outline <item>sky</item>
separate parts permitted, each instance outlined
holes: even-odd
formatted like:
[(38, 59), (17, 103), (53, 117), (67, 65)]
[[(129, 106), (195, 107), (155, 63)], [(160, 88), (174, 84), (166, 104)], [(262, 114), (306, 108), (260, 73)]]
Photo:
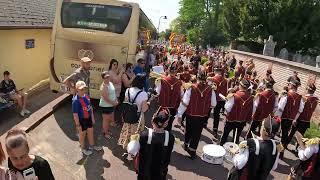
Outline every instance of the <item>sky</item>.
[(123, 0), (126, 1), (131, 2), (135, 2), (139, 4), (141, 9), (142, 9), (149, 18), (152, 21), (156, 28), (158, 28), (159, 20), (160, 16), (167, 16), (167, 20), (161, 18), (160, 25), (159, 30), (160, 28), (160, 32), (166, 30), (164, 29), (168, 29), (171, 21), (178, 17), (179, 5), (179, 0)]

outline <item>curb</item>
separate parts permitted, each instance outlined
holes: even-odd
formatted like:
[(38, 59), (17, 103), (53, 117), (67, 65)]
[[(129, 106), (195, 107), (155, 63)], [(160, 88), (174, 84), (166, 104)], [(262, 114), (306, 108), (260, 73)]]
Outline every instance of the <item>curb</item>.
[[(70, 94), (63, 94), (49, 103), (42, 107), (42, 108), (35, 112), (18, 124), (12, 127), (11, 129), (21, 129), (28, 133), (34, 129), (39, 125), (47, 118), (53, 114), (58, 108), (61, 105), (70, 100), (71, 96)], [(4, 136), (6, 135), (4, 134), (3, 134)]]

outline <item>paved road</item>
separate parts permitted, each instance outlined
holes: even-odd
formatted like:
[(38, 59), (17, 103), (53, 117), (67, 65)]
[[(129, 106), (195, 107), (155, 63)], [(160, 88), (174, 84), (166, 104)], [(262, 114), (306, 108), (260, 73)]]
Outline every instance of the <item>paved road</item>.
[[(92, 180), (105, 179), (110, 180), (137, 179), (131, 164), (124, 160), (121, 155), (125, 152), (121, 147), (117, 145), (117, 139), (120, 129), (115, 127), (111, 128), (115, 138), (110, 140), (104, 139), (101, 135), (101, 115), (99, 111), (96, 111), (95, 116), (97, 119), (97, 123), (95, 126), (95, 133), (98, 144), (103, 146), (103, 152), (98, 152), (87, 158), (83, 158), (80, 152), (75, 130), (73, 125), (70, 101), (62, 106), (51, 116), (47, 119), (35, 129), (28, 134), (32, 145), (32, 152), (43, 156), (48, 159), (53, 169), (55, 175), (58, 180), (80, 180), (85, 179)], [(187, 154), (183, 150), (180, 145), (175, 145), (169, 169), (168, 179), (187, 180), (191, 180), (226, 179), (228, 171), (232, 166), (224, 162), (223, 166), (207, 164), (199, 158), (193, 161), (186, 157)], [(270, 179), (285, 179), (286, 175), (289, 171), (289, 167), (286, 162), (280, 161), (279, 167), (277, 171), (271, 173)], [(200, 155), (203, 145), (212, 143), (210, 130), (204, 129), (202, 135), (200, 144), (196, 154)], [(173, 131), (175, 136), (183, 140), (183, 134), (180, 129), (174, 128)], [(150, 121), (150, 117), (153, 112), (147, 113), (147, 121)], [(290, 153), (286, 153), (285, 156), (295, 159)], [(156, 105), (154, 102), (151, 111), (154, 111)], [(209, 119), (209, 126), (212, 127), (212, 121)], [(286, 160), (291, 164), (294, 160)], [(220, 128), (224, 125), (221, 121)]]

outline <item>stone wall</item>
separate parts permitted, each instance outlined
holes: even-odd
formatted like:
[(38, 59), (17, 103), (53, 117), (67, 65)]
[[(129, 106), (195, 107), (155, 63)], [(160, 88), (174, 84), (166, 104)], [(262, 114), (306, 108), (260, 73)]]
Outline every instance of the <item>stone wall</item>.
[(245, 60), (248, 58), (253, 58), (256, 68), (258, 75), (263, 76), (264, 76), (268, 67), (270, 63), (273, 63), (273, 67), (272, 72), (273, 72), (273, 76), (276, 82), (275, 87), (276, 90), (279, 91), (287, 84), (287, 78), (292, 75), (292, 71), (297, 71), (299, 75), (297, 76), (301, 79), (302, 87), (299, 88), (299, 92), (302, 94), (306, 93), (305, 92), (305, 87), (306, 83), (308, 80), (309, 74), (313, 74), (317, 76), (316, 82), (317, 90), (315, 94), (319, 97), (320, 97), (320, 69), (315, 67), (295, 62), (285, 60), (277, 58), (251, 53), (235, 50), (230, 50), (231, 53), (234, 54), (236, 59), (239, 60)]

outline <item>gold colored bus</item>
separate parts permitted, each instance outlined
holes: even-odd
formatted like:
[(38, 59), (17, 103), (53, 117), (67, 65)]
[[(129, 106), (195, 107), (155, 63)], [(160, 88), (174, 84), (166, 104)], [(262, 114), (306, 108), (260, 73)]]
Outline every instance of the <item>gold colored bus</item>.
[(137, 45), (145, 40), (144, 36), (146, 31), (151, 32), (151, 37), (156, 37), (156, 29), (144, 12), (140, 9), (138, 4), (114, 0), (57, 0), (56, 12), (51, 41), (50, 80), (50, 87), (53, 92), (70, 92), (70, 89), (63, 84), (63, 80), (79, 67), (80, 67), (79, 54), (89, 52), (93, 52), (93, 60), (91, 64), (90, 77), (90, 94), (92, 98), (100, 98), (99, 88), (102, 81), (100, 74), (109, 67), (109, 63), (111, 59), (115, 59), (119, 61), (119, 65), (129, 62), (135, 63)]

